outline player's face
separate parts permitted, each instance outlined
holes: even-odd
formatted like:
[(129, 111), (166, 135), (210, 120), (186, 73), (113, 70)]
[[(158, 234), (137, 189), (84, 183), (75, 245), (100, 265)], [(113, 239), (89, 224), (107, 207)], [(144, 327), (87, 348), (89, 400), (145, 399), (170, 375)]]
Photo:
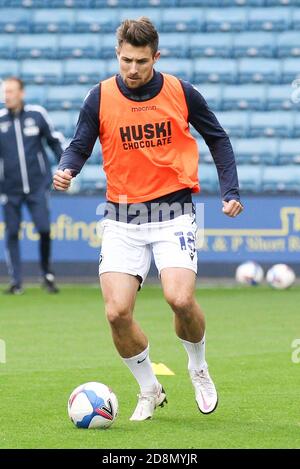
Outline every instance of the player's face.
[(21, 108), (24, 97), (24, 90), (20, 88), (20, 84), (16, 81), (11, 81), (7, 80), (9, 81), (4, 81), (3, 85), (4, 99), (6, 108), (13, 111), (18, 109)]
[(126, 85), (130, 88), (137, 88), (150, 81), (153, 75), (153, 68), (154, 64), (158, 59), (160, 55), (159, 51), (153, 56), (153, 52), (149, 46), (141, 47), (136, 47), (126, 42), (124, 42), (120, 48), (117, 48), (117, 55), (119, 62), (119, 67), (121, 76)]

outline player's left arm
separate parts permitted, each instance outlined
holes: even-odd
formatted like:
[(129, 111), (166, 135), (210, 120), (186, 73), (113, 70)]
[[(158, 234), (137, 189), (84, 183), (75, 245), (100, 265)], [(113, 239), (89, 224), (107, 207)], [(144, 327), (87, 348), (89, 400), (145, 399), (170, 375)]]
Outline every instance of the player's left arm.
[(240, 201), (239, 186), (235, 158), (231, 143), (227, 134), (218, 121), (216, 117), (209, 107), (202, 95), (188, 82), (181, 81), (187, 103), (188, 111), (188, 120), (203, 138), (208, 146), (217, 169), (222, 198), (223, 204), (223, 213), (228, 216), (234, 217), (243, 211), (243, 206)]

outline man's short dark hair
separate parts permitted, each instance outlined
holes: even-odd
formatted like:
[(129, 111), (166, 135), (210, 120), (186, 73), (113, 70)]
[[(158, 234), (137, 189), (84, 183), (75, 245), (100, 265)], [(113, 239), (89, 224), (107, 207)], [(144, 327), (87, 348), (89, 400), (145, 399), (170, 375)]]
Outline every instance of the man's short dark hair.
[(155, 27), (148, 17), (143, 16), (135, 20), (133, 19), (127, 19), (123, 21), (117, 30), (117, 35), (118, 45), (119, 49), (125, 41), (135, 47), (142, 47), (149, 46), (152, 50), (154, 56), (158, 49), (158, 43), (159, 39), (157, 31)]
[(3, 79), (3, 82), (13, 81), (18, 83), (19, 85), (19, 87), (22, 91), (25, 87), (25, 83), (24, 85), (23, 79), (22, 81), (20, 78), (13, 76), (9, 76), (11, 77), (5, 77), (7, 78)]

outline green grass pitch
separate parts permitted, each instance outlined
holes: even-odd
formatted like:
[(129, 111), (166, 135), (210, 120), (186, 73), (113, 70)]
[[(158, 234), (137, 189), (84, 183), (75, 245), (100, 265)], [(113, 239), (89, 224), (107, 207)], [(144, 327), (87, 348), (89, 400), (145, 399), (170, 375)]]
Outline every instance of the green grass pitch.
[[(246, 448), (300, 448), (300, 420), (299, 401), (300, 363), (292, 362), (292, 354), (300, 357), (292, 347), (292, 342), (300, 336), (300, 288), (295, 287), (288, 291), (274, 291), (266, 287), (248, 288), (200, 288), (196, 292), (207, 318), (207, 357), (211, 373), (219, 393), (219, 406), (215, 413), (205, 416), (197, 410), (192, 387), (187, 374), (187, 357), (185, 351), (173, 332), (173, 318), (159, 286), (147, 286), (139, 293), (136, 308), (136, 318), (149, 337), (152, 362), (165, 363), (176, 375), (159, 377), (167, 392), (169, 404), (155, 412), (153, 420), (144, 422), (130, 422), (129, 418), (136, 404), (137, 384), (114, 350), (106, 320), (103, 313), (103, 303), (98, 288), (85, 286), (65, 286), (59, 295), (51, 297), (37, 288), (28, 288), (24, 297), (0, 297), (0, 338), (6, 343), (6, 363), (0, 363), (0, 448)], [(66, 412), (68, 395), (78, 385), (88, 381), (99, 381), (110, 385), (119, 398), (119, 417), (109, 430), (78, 430), (69, 420)]]

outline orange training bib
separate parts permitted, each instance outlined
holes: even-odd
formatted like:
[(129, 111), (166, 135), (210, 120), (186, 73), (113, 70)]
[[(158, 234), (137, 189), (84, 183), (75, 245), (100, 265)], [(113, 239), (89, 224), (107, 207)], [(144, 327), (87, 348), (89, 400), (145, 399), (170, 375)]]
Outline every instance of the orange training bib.
[(101, 99), (99, 115), (100, 121), (99, 137), (102, 146), (103, 158), (103, 168), (107, 177), (107, 200), (114, 202), (120, 202), (120, 196), (126, 196), (127, 203), (137, 203), (150, 200), (184, 188), (191, 188), (192, 192), (199, 192), (198, 171), (198, 163), (199, 155), (196, 141), (190, 133), (188, 121), (188, 111), (183, 89), (178, 79), (171, 75), (163, 74), (164, 82), (161, 90), (154, 98), (141, 102), (137, 102), (129, 99), (122, 94), (116, 82), (116, 77), (111, 77), (101, 83)]

